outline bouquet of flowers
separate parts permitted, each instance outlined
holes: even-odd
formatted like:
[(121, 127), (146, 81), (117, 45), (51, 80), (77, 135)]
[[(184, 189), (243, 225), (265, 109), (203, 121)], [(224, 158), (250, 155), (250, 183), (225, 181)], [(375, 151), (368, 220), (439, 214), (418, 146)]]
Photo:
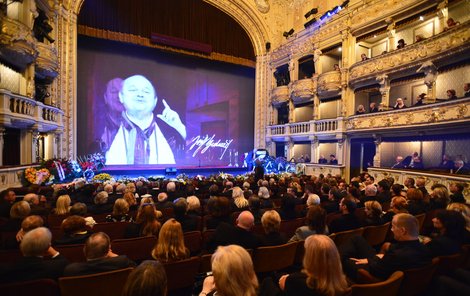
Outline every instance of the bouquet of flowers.
[(34, 167), (30, 167), (25, 170), (24, 175), (25, 179), (30, 183), (39, 185), (47, 182), (51, 176), (51, 174), (47, 168), (42, 168), (38, 170)]
[(95, 175), (92, 180), (97, 182), (101, 182), (110, 181), (112, 179), (111, 175), (110, 175), (106, 173), (102, 173)]

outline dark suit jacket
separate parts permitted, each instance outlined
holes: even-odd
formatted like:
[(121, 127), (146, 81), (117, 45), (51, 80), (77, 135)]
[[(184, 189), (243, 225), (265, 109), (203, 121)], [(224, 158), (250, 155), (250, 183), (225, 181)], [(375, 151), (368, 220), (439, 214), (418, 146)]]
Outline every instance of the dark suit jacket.
[(24, 257), (14, 264), (8, 267), (0, 273), (0, 282), (16, 282), (47, 278), (56, 280), (63, 275), (64, 268), (69, 263), (60, 253), (58, 256), (52, 259), (46, 259), (38, 257)]
[(260, 244), (259, 238), (252, 233), (236, 226), (222, 222), (217, 228), (211, 240), (207, 244), (206, 248), (211, 254), (215, 251), (218, 246), (224, 246), (234, 244), (241, 246), (247, 249), (256, 249)]
[(109, 258), (102, 258), (94, 260), (90, 260), (86, 262), (70, 263), (72, 264), (67, 265), (64, 271), (64, 276), (76, 276), (92, 274), (110, 271), (132, 267), (137, 265), (125, 255)]
[(261, 240), (260, 242), (261, 246), (275, 246), (282, 245), (286, 243), (287, 243), (287, 239), (285, 235), (283, 233), (275, 232), (271, 232), (269, 233), (264, 235), (260, 238)]
[(353, 214), (346, 214), (332, 221), (329, 226), (330, 233), (340, 232), (355, 229), (360, 227), (361, 226), (359, 221), (355, 215)]
[(423, 267), (427, 265), (431, 264), (431, 255), (427, 248), (417, 240), (412, 241), (401, 241), (391, 245), (388, 251), (382, 259), (375, 256), (369, 259), (368, 270), (374, 276), (383, 279), (387, 278), (394, 272), (398, 270), (404, 270)]

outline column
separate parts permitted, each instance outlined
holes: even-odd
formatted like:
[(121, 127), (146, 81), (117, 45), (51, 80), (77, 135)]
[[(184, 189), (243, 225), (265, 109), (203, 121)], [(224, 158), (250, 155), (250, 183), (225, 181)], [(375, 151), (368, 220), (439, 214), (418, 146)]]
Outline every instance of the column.
[(391, 107), (390, 100), (390, 82), (389, 77), (385, 74), (379, 75), (381, 76), (376, 77), (376, 81), (380, 84), (380, 86), (379, 90), (381, 94), (381, 102), (378, 106), (379, 110), (386, 110), (385, 107)]
[(62, 148), (62, 144), (61, 146), (62, 140), (62, 138), (63, 134), (61, 130), (60, 132), (56, 132), (54, 135), (54, 158), (61, 158), (62, 156), (62, 152), (61, 154)]
[(320, 59), (322, 55), (322, 51), (320, 49), (316, 48), (314, 50), (314, 54), (313, 58), (314, 62), (315, 72), (317, 74), (321, 74), (322, 72), (322, 68), (321, 59)]
[(381, 145), (381, 141), (382, 143), (381, 136), (379, 135), (373, 134), (374, 142), (376, 146), (376, 151), (375, 155), (373, 159), (373, 163), (374, 167), (381, 167), (381, 149), (380, 151)]
[(295, 121), (295, 106), (292, 100), (293, 99), (289, 99), (288, 105), (289, 109), (289, 123), (294, 123)]
[(286, 157), (288, 161), (293, 157), (295, 157), (294, 152), (294, 143), (290, 137), (285, 137), (285, 144), (287, 149), (287, 153)]
[(30, 130), (32, 142), (31, 140), (31, 162), (33, 163), (38, 162), (39, 158), (39, 138), (40, 136), (39, 131), (35, 130)]
[(311, 152), (310, 156), (311, 160), (311, 163), (317, 163), (319, 158), (319, 142), (318, 137), (314, 136), (310, 136), (309, 139), (311, 142)]
[(336, 155), (336, 157), (337, 160), (339, 165), (344, 165), (345, 159), (345, 154), (344, 156), (345, 148), (346, 136), (344, 135), (337, 135)]
[(269, 69), (268, 60), (268, 55), (261, 55), (257, 56), (256, 63), (255, 106), (255, 110), (265, 110), (261, 112), (255, 112), (255, 116), (254, 120), (255, 126), (254, 143), (254, 147), (260, 148), (264, 148), (265, 142), (266, 132), (266, 128), (269, 123), (268, 113), (267, 112), (270, 100), (267, 98), (270, 98), (269, 93), (271, 82), (270, 77), (267, 77), (272, 73), (267, 69)]
[(289, 84), (296, 80), (299, 80), (297, 79), (298, 73), (298, 65), (297, 67), (298, 61), (296, 60), (294, 60), (291, 58), (288, 65), (289, 72), (290, 78), (290, 82)]
[(4, 142), (5, 130), (6, 132), (5, 128), (1, 127), (0, 128), (0, 166), (3, 166), (3, 154), (4, 146)]
[(418, 68), (417, 72), (423, 72), (425, 76), (424, 79), (424, 83), (427, 87), (427, 95), (425, 101), (425, 103), (434, 103), (436, 100), (436, 92), (435, 83), (437, 79), (438, 73), (438, 68), (430, 61), (426, 61), (428, 62), (423, 63), (419, 69)]
[(387, 51), (389, 51), (389, 52), (395, 49), (396, 48), (395, 37), (395, 22), (392, 18), (391, 18), (384, 19), (388, 26), (387, 29), (388, 42), (388, 46)]
[(438, 24), (439, 26), (436, 31), (438, 32), (442, 32), (447, 27), (448, 11), (448, 1), (446, 0), (444, 1), (439, 3), (437, 7)]

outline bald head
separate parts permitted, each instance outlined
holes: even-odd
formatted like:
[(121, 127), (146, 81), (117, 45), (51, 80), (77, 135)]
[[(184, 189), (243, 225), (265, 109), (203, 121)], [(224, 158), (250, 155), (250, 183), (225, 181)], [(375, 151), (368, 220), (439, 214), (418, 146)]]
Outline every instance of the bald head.
[(252, 213), (248, 211), (243, 211), (239, 216), (237, 220), (237, 226), (243, 229), (248, 230), (252, 228), (254, 224), (254, 217)]
[(108, 253), (110, 249), (110, 239), (108, 235), (102, 232), (97, 233), (93, 234), (87, 239), (84, 249), (85, 256), (87, 260), (99, 259), (105, 257)]
[(27, 202), (31, 205), (35, 205), (39, 204), (39, 198), (37, 194), (31, 193), (27, 193), (23, 198), (23, 200)]

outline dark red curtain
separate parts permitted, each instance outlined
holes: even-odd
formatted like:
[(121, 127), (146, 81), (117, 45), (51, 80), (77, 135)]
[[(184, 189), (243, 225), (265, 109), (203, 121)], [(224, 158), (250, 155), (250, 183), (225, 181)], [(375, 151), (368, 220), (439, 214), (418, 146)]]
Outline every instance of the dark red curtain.
[(204, 43), (211, 44), (214, 52), (254, 60), (254, 50), (248, 35), (237, 22), (220, 10), (200, 0), (85, 0), (79, 15), (78, 23), (89, 27), (137, 35), (148, 38), (152, 32)]

